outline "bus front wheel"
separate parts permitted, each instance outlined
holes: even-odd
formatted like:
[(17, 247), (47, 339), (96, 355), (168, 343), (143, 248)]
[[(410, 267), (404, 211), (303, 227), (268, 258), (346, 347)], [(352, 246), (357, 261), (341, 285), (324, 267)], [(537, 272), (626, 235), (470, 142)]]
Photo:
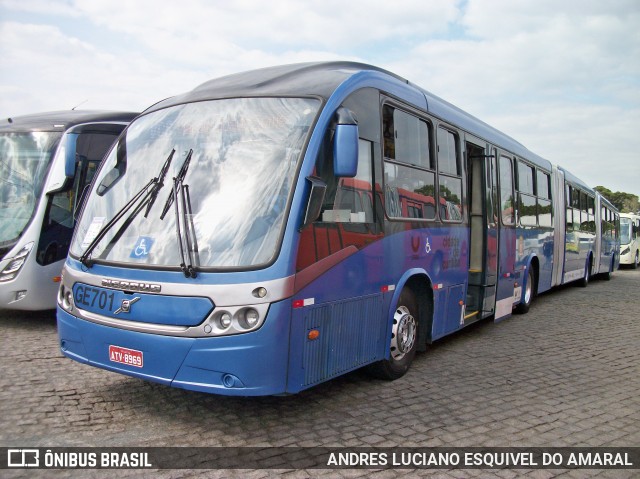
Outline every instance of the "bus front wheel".
[(403, 376), (408, 370), (417, 350), (418, 328), (418, 311), (416, 299), (414, 293), (410, 290), (406, 288), (401, 292), (393, 317), (392, 332), (389, 348), (389, 358), (375, 363), (368, 367), (368, 372), (374, 376), (382, 379), (391, 380), (397, 379)]

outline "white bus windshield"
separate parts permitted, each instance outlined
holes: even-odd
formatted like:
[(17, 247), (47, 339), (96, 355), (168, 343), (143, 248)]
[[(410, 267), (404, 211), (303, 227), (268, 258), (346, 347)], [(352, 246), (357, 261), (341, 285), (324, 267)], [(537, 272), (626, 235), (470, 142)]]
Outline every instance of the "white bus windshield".
[(15, 241), (20, 235), (29, 222), (35, 210), (51, 159), (62, 133), (58, 132), (23, 132), (18, 133), (6, 133), (0, 134), (0, 225), (0, 244)]
[(624, 218), (620, 218), (621, 237), (620, 241), (621, 245), (626, 245), (631, 243), (632, 231), (632, 221), (628, 218)]
[[(276, 255), (284, 224), (287, 205), (303, 147), (320, 105), (319, 100), (294, 98), (243, 98), (207, 101), (178, 105), (144, 115), (134, 121), (106, 160), (95, 181), (72, 243), (71, 254), (80, 258), (86, 251), (90, 260), (172, 268), (182, 264), (181, 249), (188, 249), (197, 268), (251, 268), (269, 263)], [(140, 207), (145, 197), (137, 200), (136, 195), (145, 190), (154, 198)], [(183, 243), (181, 235), (188, 236)]]

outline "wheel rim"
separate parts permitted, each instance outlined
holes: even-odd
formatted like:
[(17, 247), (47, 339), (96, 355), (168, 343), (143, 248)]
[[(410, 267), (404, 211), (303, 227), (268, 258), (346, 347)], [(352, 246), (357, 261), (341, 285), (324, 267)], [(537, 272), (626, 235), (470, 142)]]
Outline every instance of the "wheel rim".
[(525, 304), (529, 304), (531, 300), (532, 294), (532, 286), (533, 278), (531, 273), (529, 273), (527, 279), (527, 283), (525, 289), (525, 293), (524, 298)]
[(399, 306), (395, 312), (392, 333), (391, 348), (391, 356), (396, 360), (401, 360), (405, 355), (411, 351), (416, 341), (416, 337), (417, 325), (414, 317), (406, 306)]

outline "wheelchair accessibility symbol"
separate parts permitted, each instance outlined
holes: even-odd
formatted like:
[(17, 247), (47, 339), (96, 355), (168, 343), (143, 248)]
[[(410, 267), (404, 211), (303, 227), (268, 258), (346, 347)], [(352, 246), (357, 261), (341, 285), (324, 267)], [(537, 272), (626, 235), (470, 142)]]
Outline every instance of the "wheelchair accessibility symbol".
[(152, 238), (144, 236), (140, 236), (137, 241), (132, 251), (131, 250), (130, 258), (138, 259), (142, 259), (147, 258), (148, 255), (154, 242)]

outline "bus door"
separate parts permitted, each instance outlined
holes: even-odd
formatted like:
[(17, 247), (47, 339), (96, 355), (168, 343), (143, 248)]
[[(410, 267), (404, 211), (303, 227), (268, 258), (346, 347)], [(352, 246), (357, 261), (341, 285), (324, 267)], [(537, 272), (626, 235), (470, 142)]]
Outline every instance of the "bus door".
[(499, 231), (498, 240), (498, 249), (497, 253), (498, 259), (495, 316), (494, 316), (496, 322), (510, 315), (512, 311), (514, 302), (520, 300), (515, 295), (517, 278), (515, 269), (516, 251), (516, 211), (514, 187), (514, 158), (507, 153), (497, 150), (498, 199), (498, 207), (496, 211), (497, 216), (496, 220)]
[(497, 166), (495, 150), (489, 156), (485, 146), (478, 140), (472, 143), (467, 139), (466, 145), (468, 193), (467, 197), (469, 217), (469, 253), (468, 284), (466, 305), (465, 324), (494, 314), (497, 282), (498, 247), (497, 194)]

